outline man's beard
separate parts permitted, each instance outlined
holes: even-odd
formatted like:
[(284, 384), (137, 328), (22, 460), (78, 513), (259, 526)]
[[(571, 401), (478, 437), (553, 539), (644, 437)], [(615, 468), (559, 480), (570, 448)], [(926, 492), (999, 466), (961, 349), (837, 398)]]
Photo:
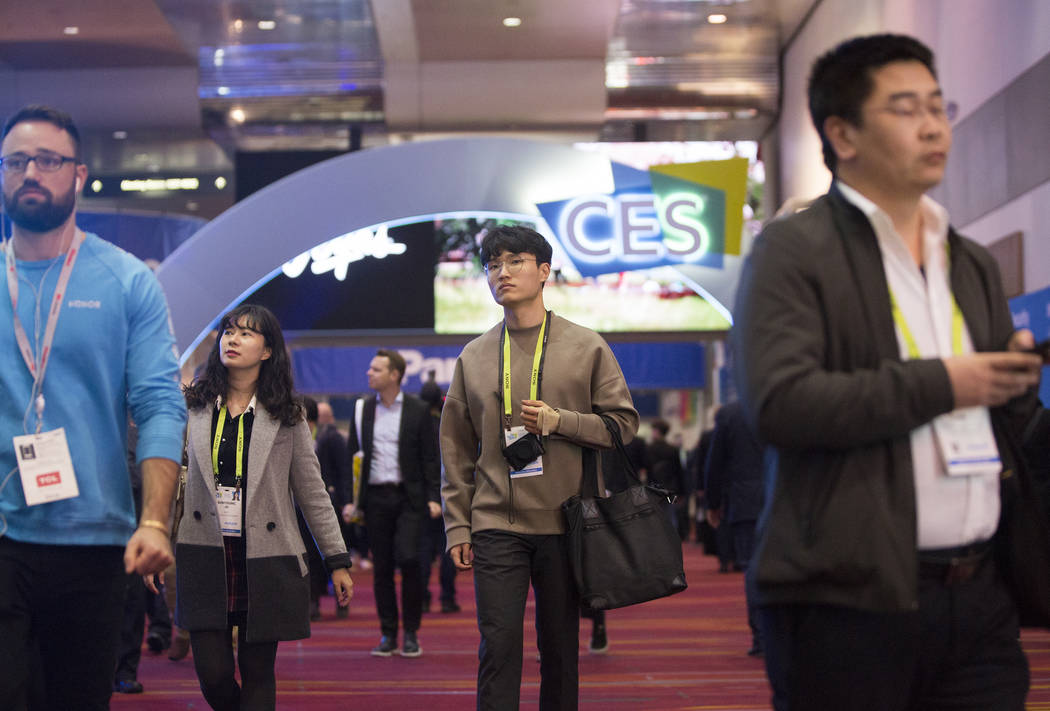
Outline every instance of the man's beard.
[(30, 186), (46, 194), (46, 200), (35, 204), (26, 204), (18, 199), (18, 193), (25, 188), (25, 184), (10, 197), (5, 191), (3, 195), (4, 210), (13, 223), (25, 231), (36, 233), (44, 233), (55, 229), (64, 224), (71, 214), (75, 206), (75, 190), (71, 187), (67, 192), (56, 199), (51, 192), (34, 182)]

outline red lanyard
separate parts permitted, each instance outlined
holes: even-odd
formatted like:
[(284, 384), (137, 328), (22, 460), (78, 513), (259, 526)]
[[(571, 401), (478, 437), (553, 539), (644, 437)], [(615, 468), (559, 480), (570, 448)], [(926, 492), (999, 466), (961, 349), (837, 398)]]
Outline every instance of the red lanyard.
[(38, 359), (34, 355), (29, 340), (18, 314), (18, 302), (19, 286), (13, 247), (8, 241), (6, 252), (7, 282), (12, 305), (15, 336), (24, 361), (34, 379), (34, 386), (38, 393), (42, 386), (55, 331), (62, 307), (63, 299), (81, 245), (86, 237), (82, 231), (76, 230), (73, 240), (65, 256), (48, 314), (44, 337)]

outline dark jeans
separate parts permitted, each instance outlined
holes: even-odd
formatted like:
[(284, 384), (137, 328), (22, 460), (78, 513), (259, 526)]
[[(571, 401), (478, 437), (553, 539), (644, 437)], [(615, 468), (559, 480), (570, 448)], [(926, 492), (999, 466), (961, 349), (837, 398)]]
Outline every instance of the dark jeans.
[(116, 546), (59, 546), (22, 543), (0, 536), (0, 704), (7, 709), (46, 709), (55, 711), (109, 709), (123, 607), (126, 577), (123, 565), (123, 548)]
[[(196, 630), (191, 633), (190, 639), (194, 664), (204, 698), (214, 711), (274, 711), (276, 704), (276, 686), (274, 668), (278, 643), (274, 641), (250, 643), (245, 640), (245, 613), (230, 614), (230, 626), (222, 630)], [(232, 639), (232, 627), (238, 625), (237, 666), (240, 673), (241, 685), (236, 681)]]
[(879, 614), (826, 605), (780, 605), (761, 608), (767, 670), (774, 692), (774, 708), (778, 711), (823, 711), (834, 708), (855, 711), (938, 711), (943, 709), (982, 711), (1022, 711), (1029, 683), (1028, 664), (1020, 645), (1016, 609), (989, 557), (971, 581), (949, 585), (941, 579), (920, 578), (920, 599), (918, 612)]
[(456, 570), (450, 556), (445, 550), (447, 543), (443, 518), (439, 517), (435, 519), (429, 518), (423, 523), (423, 533), (421, 537), (420, 560), (422, 580), (425, 600), (430, 601), (429, 584), (434, 559), (439, 557), (439, 579), (441, 591), (440, 599), (443, 604), (455, 603), (456, 598), (455, 583)]
[(485, 711), (512, 711), (519, 708), (523, 655), (523, 629), (526, 602), (530, 581), (535, 594), (536, 625), (541, 677), (539, 707), (540, 711), (574, 711), (578, 705), (578, 660), (580, 604), (569, 562), (567, 541), (565, 535), (527, 535), (488, 530), (472, 534), (472, 546), (474, 555), (473, 570), (480, 634), (477, 709)]
[(402, 487), (386, 486), (369, 486), (365, 517), (373, 559), (373, 586), (382, 635), (396, 637), (398, 631), (399, 619), (394, 576), (396, 567), (401, 569), (401, 585), (402, 625), (405, 632), (414, 633), (419, 629), (422, 613), (422, 599), (423, 587), (418, 557), (422, 515), (411, 507)]
[(159, 636), (165, 647), (171, 643), (172, 629), (170, 615), (164, 595), (165, 591), (164, 587), (160, 588), (160, 594), (153, 593), (145, 587), (142, 576), (132, 573), (127, 578), (124, 607), (116, 671), (113, 678), (117, 681), (137, 680), (137, 668), (140, 662), (143, 636), (145, 629), (145, 620), (148, 615), (150, 634)]

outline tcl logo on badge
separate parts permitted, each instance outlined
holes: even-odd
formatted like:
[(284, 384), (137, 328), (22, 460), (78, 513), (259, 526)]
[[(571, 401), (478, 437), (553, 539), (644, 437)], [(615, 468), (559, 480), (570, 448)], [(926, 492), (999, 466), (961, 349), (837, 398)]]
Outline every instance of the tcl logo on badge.
[(54, 472), (38, 475), (36, 479), (38, 487), (43, 487), (61, 484), (61, 477), (59, 471)]

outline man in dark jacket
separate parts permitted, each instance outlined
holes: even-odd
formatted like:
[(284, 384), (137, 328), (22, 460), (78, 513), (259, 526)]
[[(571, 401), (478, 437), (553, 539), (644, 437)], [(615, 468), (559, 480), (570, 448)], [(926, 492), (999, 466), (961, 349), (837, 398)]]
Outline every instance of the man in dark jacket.
[[(736, 566), (746, 574), (754, 548), (756, 524), (762, 503), (762, 448), (754, 435), (738, 401), (721, 407), (715, 416), (715, 424), (704, 467), (704, 487), (707, 504), (707, 521), (716, 529), (724, 526), (731, 537)], [(751, 586), (747, 586), (748, 621), (752, 632), (752, 645), (748, 655), (755, 656), (762, 653), (762, 642), (756, 607)]]
[[(422, 651), (417, 638), (422, 612), (423, 587), (418, 556), (422, 523), (427, 516), (440, 517), (440, 471), (435, 437), (429, 408), (422, 400), (401, 391), (401, 383), (406, 367), (405, 359), (397, 351), (380, 349), (372, 360), (368, 372), (369, 385), (378, 395), (363, 401), (360, 434), (354, 421), (350, 429), (349, 452), (363, 451), (359, 499), (343, 509), (344, 520), (350, 520), (354, 507), (364, 513), (374, 564), (374, 589), (382, 636), (372, 655), (386, 657), (399, 652), (403, 657), (419, 657)], [(399, 618), (393, 573), (399, 567), (402, 575), (401, 596), (404, 637), (400, 650), (397, 641)]]
[[(1021, 351), (1034, 346), (1031, 332), (1014, 330), (995, 262), (986, 250), (951, 230), (946, 210), (924, 194), (942, 179), (952, 135), (929, 49), (909, 36), (881, 35), (846, 41), (816, 61), (809, 82), (809, 107), (834, 179), (830, 192), (804, 211), (769, 224), (758, 239), (741, 276), (733, 337), (742, 402), (760, 440), (772, 450), (766, 458), (766, 495), (752, 567), (762, 615), (766, 662), (777, 710), (1022, 709), (1028, 686), (1027, 663), (1019, 642), (1017, 590), (1003, 584), (1014, 577), (991, 552), (1028, 481), (1015, 443), (1035, 410), (1041, 358)], [(1032, 564), (1045, 560), (1045, 537), (1030, 546)]]

